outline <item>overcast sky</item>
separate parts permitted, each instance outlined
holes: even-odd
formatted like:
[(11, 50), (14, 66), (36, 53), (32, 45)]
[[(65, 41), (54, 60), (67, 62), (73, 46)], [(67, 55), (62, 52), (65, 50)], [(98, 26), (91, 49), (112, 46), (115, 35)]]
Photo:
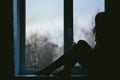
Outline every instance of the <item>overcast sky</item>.
[[(58, 45), (63, 45), (63, 22), (64, 24), (63, 18), (64, 20), (63, 15), (64, 7), (63, 0), (26, 0), (26, 35), (28, 36), (32, 33), (37, 32), (41, 35), (48, 35), (52, 38), (49, 39), (55, 43), (59, 42), (58, 43)], [(93, 28), (94, 18), (95, 15), (99, 12), (103, 12), (104, 10), (104, 0), (73, 0), (74, 2), (74, 41), (76, 42), (81, 39), (83, 39), (87, 41), (92, 46), (94, 41), (91, 36), (89, 36), (85, 37), (85, 33), (86, 35), (88, 31), (88, 34), (91, 33), (91, 29)]]

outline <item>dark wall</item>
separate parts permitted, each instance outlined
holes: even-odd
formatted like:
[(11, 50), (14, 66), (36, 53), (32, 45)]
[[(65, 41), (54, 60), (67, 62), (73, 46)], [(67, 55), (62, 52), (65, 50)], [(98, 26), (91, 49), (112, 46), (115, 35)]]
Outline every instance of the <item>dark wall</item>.
[(12, 0), (1, 0), (0, 3), (0, 80), (12, 80), (13, 76), (13, 25), (12, 10)]
[[(107, 17), (106, 26), (105, 25), (103, 29), (105, 29), (105, 35), (102, 36), (108, 35), (104, 38), (105, 42), (104, 44), (106, 44), (105, 48), (105, 52), (103, 56), (106, 56), (106, 58), (103, 58), (105, 59), (103, 60), (108, 62), (104, 64), (107, 66), (105, 66), (108, 71), (110, 71), (110, 73), (106, 73), (105, 75), (108, 75), (109, 79), (110, 80), (116, 80), (114, 79), (118, 77), (118, 72), (120, 72), (120, 63), (119, 65), (120, 61), (120, 51), (119, 44), (120, 46), (120, 41), (119, 37), (120, 31), (119, 26), (120, 28), (120, 8), (119, 10), (120, 5), (118, 1), (112, 0), (105, 0), (105, 3), (106, 7), (105, 5)], [(102, 57), (101, 58), (102, 60)]]
[[(120, 43), (119, 33), (120, 35), (120, 28), (119, 30), (120, 24), (120, 8), (119, 10), (120, 5), (118, 1), (110, 0), (106, 0), (106, 11), (109, 16), (108, 18), (108, 22), (107, 20), (109, 26), (106, 26), (106, 27), (108, 30), (107, 31), (109, 35), (108, 36), (108, 41), (110, 45), (108, 46), (109, 48), (109, 52), (112, 53), (113, 57), (116, 57), (111, 60), (115, 61), (113, 60), (119, 61), (115, 59), (118, 59), (120, 56), (119, 52), (120, 53), (119, 47)], [(115, 63), (114, 61), (113, 63)]]

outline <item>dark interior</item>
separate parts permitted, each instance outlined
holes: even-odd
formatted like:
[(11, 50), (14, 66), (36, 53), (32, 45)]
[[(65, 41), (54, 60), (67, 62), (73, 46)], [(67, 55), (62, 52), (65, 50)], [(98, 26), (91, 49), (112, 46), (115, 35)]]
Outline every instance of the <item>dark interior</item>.
[[(0, 48), (0, 80), (45, 80), (60, 80), (64, 78), (56, 77), (39, 77), (41, 76), (35, 77), (25, 77), (21, 76), (18, 77), (14, 76), (14, 56), (13, 39), (13, 0), (1, 0), (0, 7), (1, 12), (0, 16), (1, 21), (0, 26), (0, 37), (1, 35)], [(118, 1), (116, 0), (105, 0), (105, 10), (108, 16), (107, 23), (108, 26), (105, 26), (106, 34), (105, 41), (104, 43), (106, 44), (105, 48), (104, 53), (107, 53), (106, 54), (103, 60), (109, 61), (103, 66), (107, 69), (108, 72), (104, 72), (98, 73), (97, 80), (115, 80), (115, 78), (119, 77), (119, 67), (120, 69), (119, 62), (120, 64), (119, 56), (120, 58), (119, 49), (119, 38), (120, 30), (119, 32), (120, 21), (119, 23), (120, 16), (119, 5), (120, 5)], [(83, 77), (79, 76), (80, 77), (71, 77), (70, 80), (89, 80), (88, 77), (82, 76)], [(24, 10), (24, 5), (20, 8)], [(20, 0), (20, 3), (23, 3), (21, 2), (25, 0)], [(64, 0), (67, 1), (71, 1), (69, 0)], [(20, 15), (23, 16), (24, 16), (24, 14)], [(71, 22), (70, 22), (71, 24), (73, 23)], [(70, 44), (72, 43), (70, 42), (69, 42)], [(24, 25), (23, 23), (22, 25)], [(67, 41), (66, 39), (65, 41)], [(102, 71), (102, 68), (101, 69)]]

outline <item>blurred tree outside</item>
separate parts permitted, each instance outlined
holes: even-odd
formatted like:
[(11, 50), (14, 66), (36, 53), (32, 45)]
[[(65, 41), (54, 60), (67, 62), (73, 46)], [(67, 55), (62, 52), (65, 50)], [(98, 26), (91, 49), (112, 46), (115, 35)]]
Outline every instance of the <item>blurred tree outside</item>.
[(25, 59), (25, 67), (28, 69), (42, 69), (50, 64), (58, 58), (63, 54), (63, 46), (59, 46), (56, 44), (50, 41), (50, 36), (40, 35), (37, 33), (33, 33), (28, 37), (26, 38), (26, 42), (25, 47), (26, 45), (26, 49), (25, 56), (26, 54)]

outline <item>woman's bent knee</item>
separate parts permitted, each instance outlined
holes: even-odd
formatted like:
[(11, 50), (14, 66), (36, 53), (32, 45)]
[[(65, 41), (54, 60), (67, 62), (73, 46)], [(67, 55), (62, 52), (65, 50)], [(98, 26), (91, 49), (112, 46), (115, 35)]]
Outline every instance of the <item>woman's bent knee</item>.
[(81, 58), (86, 57), (87, 59), (88, 55), (92, 52), (92, 49), (87, 42), (83, 40), (79, 40), (79, 41), (76, 46), (77, 46), (75, 51), (77, 56), (77, 57)]
[(80, 46), (85, 48), (88, 47), (86, 48), (91, 48), (89, 44), (85, 41), (83, 40), (79, 40), (77, 44), (77, 46), (81, 47)]

